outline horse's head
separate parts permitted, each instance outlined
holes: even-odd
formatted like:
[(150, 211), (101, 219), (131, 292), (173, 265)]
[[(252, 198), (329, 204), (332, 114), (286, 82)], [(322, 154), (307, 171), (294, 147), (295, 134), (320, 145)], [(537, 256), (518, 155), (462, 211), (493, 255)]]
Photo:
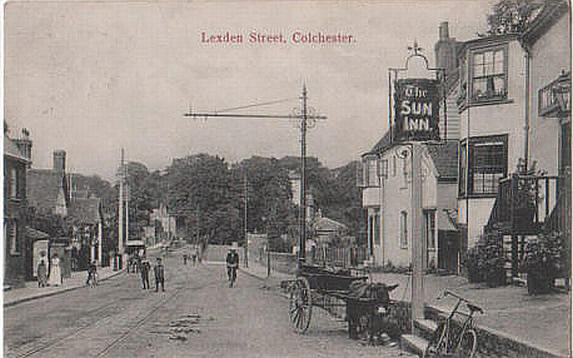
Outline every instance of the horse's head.
[(395, 289), (399, 286), (398, 284), (394, 285), (387, 285), (383, 283), (375, 283), (377, 284), (373, 284), (373, 290), (376, 298), (380, 304), (387, 308), (390, 302), (390, 298), (389, 293)]

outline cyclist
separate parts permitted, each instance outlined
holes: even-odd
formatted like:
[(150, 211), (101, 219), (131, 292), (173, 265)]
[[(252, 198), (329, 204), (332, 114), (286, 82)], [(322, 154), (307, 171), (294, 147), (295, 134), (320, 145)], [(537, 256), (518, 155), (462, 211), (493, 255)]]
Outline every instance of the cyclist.
[(239, 265), (239, 256), (235, 248), (231, 248), (228, 253), (226, 258), (226, 262), (228, 278), (230, 282), (229, 287), (232, 287), (234, 282), (236, 278), (236, 271)]

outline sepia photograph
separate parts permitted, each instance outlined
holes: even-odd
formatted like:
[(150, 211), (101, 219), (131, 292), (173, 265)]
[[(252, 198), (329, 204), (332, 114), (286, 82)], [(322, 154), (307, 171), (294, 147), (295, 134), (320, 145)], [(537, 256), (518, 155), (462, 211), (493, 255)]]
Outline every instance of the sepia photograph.
[(569, 0), (276, 0), (168, 0), (164, 1), (16, 0), (4, 2), (2, 43), (4, 132), (2, 276), (3, 280), (3, 356), (12, 358), (91, 357), (352, 357), (571, 358), (571, 4)]

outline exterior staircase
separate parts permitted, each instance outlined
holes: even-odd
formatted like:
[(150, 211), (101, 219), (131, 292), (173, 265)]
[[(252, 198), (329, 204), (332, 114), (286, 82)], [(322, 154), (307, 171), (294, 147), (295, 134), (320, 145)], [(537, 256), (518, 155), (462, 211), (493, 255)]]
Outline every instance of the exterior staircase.
[(414, 321), (414, 334), (408, 334), (402, 335), (401, 340), (401, 348), (408, 351), (423, 357), (429, 342), (438, 326), (437, 322), (431, 319), (422, 319)]

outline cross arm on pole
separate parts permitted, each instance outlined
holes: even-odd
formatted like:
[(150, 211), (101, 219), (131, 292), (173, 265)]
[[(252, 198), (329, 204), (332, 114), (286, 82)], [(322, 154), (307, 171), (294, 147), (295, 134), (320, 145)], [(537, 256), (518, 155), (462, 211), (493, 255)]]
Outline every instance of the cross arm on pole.
[[(191, 112), (183, 114), (185, 117), (200, 118), (214, 117), (231, 118), (259, 118), (264, 119), (268, 118), (277, 119), (301, 119), (303, 115), (275, 115), (253, 114), (235, 114), (213, 113), (196, 113)], [(324, 120), (328, 118), (325, 116), (317, 115), (312, 116), (306, 116), (307, 119), (313, 119)]]

